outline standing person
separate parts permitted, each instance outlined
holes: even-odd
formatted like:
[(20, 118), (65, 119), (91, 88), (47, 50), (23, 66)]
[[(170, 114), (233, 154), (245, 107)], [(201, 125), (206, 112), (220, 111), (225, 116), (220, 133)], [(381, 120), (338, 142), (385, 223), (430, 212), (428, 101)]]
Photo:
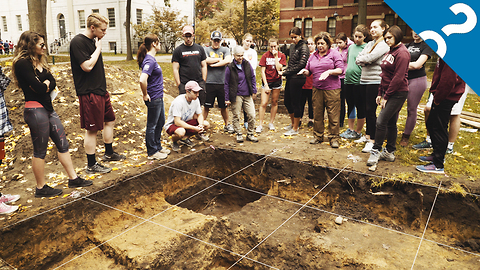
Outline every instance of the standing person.
[(108, 20), (103, 16), (97, 13), (93, 13), (87, 17), (87, 27), (84, 32), (75, 36), (70, 43), (70, 52), (72, 72), (77, 95), (79, 99), (80, 117), (81, 128), (85, 128), (85, 134), (84, 145), (88, 163), (86, 173), (109, 173), (111, 169), (97, 162), (95, 157), (96, 147), (96, 140), (98, 131), (103, 129), (103, 137), (105, 148), (105, 153), (101, 160), (106, 161), (117, 161), (124, 160), (125, 156), (117, 153), (113, 149), (113, 137), (115, 121), (115, 115), (110, 101), (110, 97), (106, 87), (106, 81), (102, 55), (101, 53), (102, 45), (101, 39), (105, 36), (108, 24)]
[(165, 121), (165, 117), (163, 97), (164, 93), (163, 76), (162, 70), (156, 61), (155, 56), (160, 49), (160, 43), (158, 37), (153, 34), (148, 34), (145, 38), (138, 51), (137, 56), (137, 62), (142, 72), (139, 79), (140, 87), (142, 91), (143, 100), (147, 108), (147, 119), (145, 140), (147, 149), (148, 158), (158, 160), (165, 159), (170, 152), (170, 150), (161, 148), (161, 134)]
[(417, 116), (417, 107), (427, 87), (427, 78), (425, 68), (425, 64), (428, 59), (430, 59), (433, 52), (429, 46), (413, 31), (412, 32), (413, 42), (406, 45), (411, 57), (408, 74), (409, 90), (407, 101), (407, 117), (405, 125), (405, 129), (402, 135), (400, 145), (404, 147), (408, 145), (410, 136), (416, 124)]
[(303, 116), (304, 106), (304, 101), (302, 105), (302, 88), (306, 81), (306, 77), (302, 74), (298, 74), (307, 64), (310, 53), (307, 45), (305, 41), (302, 37), (302, 33), (301, 29), (297, 27), (294, 27), (288, 32), (294, 43), (290, 45), (288, 62), (287, 67), (281, 74), (286, 77), (287, 83), (286, 81), (284, 102), (290, 116), (291, 124), (283, 129), (288, 130), (283, 134), (286, 136), (292, 136), (297, 135), (301, 117)]
[(440, 57), (433, 75), (430, 92), (433, 96), (433, 103), (426, 123), (427, 129), (431, 137), (433, 152), (430, 156), (419, 157), (422, 162), (431, 162), (427, 165), (419, 165), (415, 167), (420, 172), (444, 174), (444, 159), (447, 148), (449, 135), (447, 130), (450, 117), (453, 106), (458, 102), (465, 91), (465, 83)]
[(181, 151), (179, 142), (189, 147), (193, 147), (195, 145), (189, 138), (194, 135), (206, 132), (210, 126), (208, 122), (203, 119), (202, 108), (198, 97), (201, 90), (202, 90), (198, 83), (194, 81), (190, 81), (185, 84), (185, 89), (186, 93), (178, 96), (173, 100), (169, 109), (169, 112), (165, 129), (167, 133), (172, 136), (172, 150), (177, 152)]
[(368, 42), (364, 49), (359, 54), (356, 59), (356, 64), (362, 67), (360, 82), (361, 91), (365, 93), (366, 107), (366, 135), (355, 141), (357, 143), (366, 142), (365, 146), (361, 151), (368, 154), (371, 150), (375, 141), (376, 117), (376, 110), (377, 106), (376, 99), (381, 79), (380, 75), (382, 70), (380, 66), (383, 56), (389, 51), (389, 47), (385, 42), (383, 36), (384, 32), (388, 26), (383, 20), (376, 20), (371, 23), (370, 29), (370, 33), (373, 39), (372, 41)]
[(3, 45), (4, 47), (5, 54), (8, 55), (10, 50), (9, 47), (10, 49), (10, 45), (8, 41), (8, 40), (6, 40)]
[[(381, 65), (382, 72), (381, 77), (381, 82), (376, 100), (377, 104), (381, 106), (382, 109), (379, 115), (376, 123), (375, 142), (369, 158), (367, 162), (368, 166), (376, 165), (379, 159), (386, 160), (392, 162), (395, 160), (395, 156), (397, 132), (397, 122), (400, 111), (408, 95), (408, 72), (410, 60), (410, 55), (406, 47), (401, 41), (404, 37), (401, 29), (397, 25), (388, 28), (384, 36), (385, 42), (390, 47), (390, 51), (384, 56)], [(385, 138), (387, 139), (387, 143), (386, 148), (382, 149)]]
[[(304, 85), (302, 87), (302, 97), (303, 95), (302, 104), (302, 111), (304, 111), (305, 104), (308, 102), (308, 114), (309, 120), (307, 126), (309, 127), (313, 127), (314, 125), (314, 115), (313, 111), (312, 92), (313, 84), (312, 79), (312, 75), (306, 77), (306, 81)], [(310, 56), (315, 52), (316, 48), (315, 43), (313, 39), (313, 37), (308, 37), (307, 40), (307, 45), (309, 50)]]
[(47, 152), (48, 140), (50, 137), (57, 147), (59, 160), (66, 171), (69, 178), (68, 185), (70, 188), (90, 186), (94, 182), (78, 177), (73, 166), (69, 151), (69, 145), (61, 120), (53, 108), (51, 96), (51, 92), (56, 88), (56, 82), (49, 70), (47, 65), (45, 52), (46, 48), (43, 36), (35, 32), (27, 31), (20, 36), (13, 60), (13, 74), (19, 86), (23, 91), (25, 98), (24, 120), (29, 127), (33, 145), (32, 169), (36, 180), (36, 184), (35, 197), (50, 197), (62, 194), (63, 190), (52, 188), (45, 183), (45, 157)]
[(278, 50), (278, 40), (275, 38), (269, 38), (269, 51), (262, 55), (260, 62), (261, 70), (262, 83), (261, 104), (259, 108), (259, 125), (256, 129), (256, 133), (261, 133), (263, 128), (263, 121), (270, 94), (272, 97), (270, 113), (270, 121), (268, 125), (269, 130), (275, 130), (274, 124), (273, 124), (278, 107), (278, 100), (282, 86), (282, 77), (280, 74), (283, 68), (286, 64), (286, 56)]
[(228, 47), (219, 46), (222, 39), (222, 34), (218, 31), (212, 31), (211, 36), (212, 45), (205, 48), (207, 68), (206, 93), (206, 101), (204, 105), (204, 118), (206, 121), (210, 108), (213, 108), (216, 98), (218, 103), (224, 123), (224, 132), (230, 133), (234, 133), (233, 126), (227, 122), (229, 122), (229, 117), (226, 104), (225, 105), (224, 86), (225, 74), (226, 66), (233, 61)]
[(314, 41), (317, 46), (317, 51), (311, 55), (305, 68), (298, 72), (307, 76), (312, 74), (313, 88), (314, 120), (314, 139), (309, 143), (316, 144), (323, 142), (324, 132), (324, 112), (327, 111), (329, 128), (329, 141), (332, 148), (339, 148), (339, 128), (340, 98), (341, 84), (339, 76), (344, 72), (344, 69), (342, 57), (338, 51), (331, 48), (333, 41), (329, 33), (325, 32), (321, 32), (315, 36)]
[(365, 121), (366, 92), (361, 89), (360, 82), (362, 67), (356, 64), (356, 59), (359, 53), (365, 48), (366, 44), (370, 39), (369, 30), (365, 25), (359, 25), (355, 28), (354, 35), (354, 40), (355, 44), (349, 47), (348, 52), (347, 66), (345, 74), (345, 93), (347, 105), (347, 114), (350, 116), (356, 108), (357, 116), (357, 124), (355, 129), (355, 119), (348, 118), (348, 129), (339, 136), (349, 139), (358, 139), (362, 137), (362, 131)]
[[(252, 34), (248, 33), (246, 33), (243, 37), (242, 42), (242, 46), (244, 50), (244, 59), (248, 61), (252, 67), (255, 73), (258, 65), (258, 55), (254, 48), (253, 38)], [(244, 110), (244, 125), (245, 129), (248, 129), (247, 113)]]
[(246, 118), (248, 122), (247, 134), (246, 139), (253, 142), (258, 142), (258, 139), (254, 135), (255, 113), (255, 108), (254, 101), (257, 91), (255, 74), (254, 70), (248, 61), (244, 59), (244, 49), (240, 46), (236, 46), (233, 50), (234, 59), (227, 67), (225, 74), (225, 84), (224, 88), (225, 94), (225, 103), (230, 106), (233, 116), (233, 124), (236, 134), (236, 140), (239, 144), (244, 141), (239, 120), (241, 109), (246, 113)]
[(194, 29), (190, 24), (183, 27), (182, 33), (183, 32), (182, 36), (185, 42), (175, 48), (172, 55), (172, 65), (175, 82), (179, 89), (179, 94), (186, 94), (185, 85), (187, 82), (192, 80), (197, 82), (202, 89), (199, 95), (200, 104), (203, 106), (206, 98), (205, 87), (205, 82), (207, 78), (207, 67), (205, 51), (202, 47), (194, 42)]
[[(345, 104), (346, 99), (345, 96), (345, 86), (344, 82), (345, 76), (345, 72), (347, 65), (348, 49), (353, 42), (347, 37), (345, 33), (341, 32), (341, 33), (337, 34), (336, 39), (335, 41), (337, 45), (336, 49), (340, 54), (344, 63), (344, 72), (339, 76), (341, 83), (341, 87), (340, 100), (341, 98), (340, 106), (341, 104), (340, 111), (340, 119), (339, 126), (342, 127), (344, 126), (345, 114), (346, 107)], [(349, 116), (348, 114), (349, 118), (350, 120), (350, 114)]]

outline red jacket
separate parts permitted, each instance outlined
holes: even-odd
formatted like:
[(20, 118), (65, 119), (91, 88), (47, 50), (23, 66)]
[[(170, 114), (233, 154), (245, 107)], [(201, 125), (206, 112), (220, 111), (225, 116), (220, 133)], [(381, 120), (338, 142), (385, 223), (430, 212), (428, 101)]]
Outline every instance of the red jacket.
[(432, 84), (430, 90), (434, 97), (434, 103), (439, 104), (446, 99), (458, 102), (465, 90), (465, 83), (445, 62), (441, 59), (438, 60), (432, 79)]

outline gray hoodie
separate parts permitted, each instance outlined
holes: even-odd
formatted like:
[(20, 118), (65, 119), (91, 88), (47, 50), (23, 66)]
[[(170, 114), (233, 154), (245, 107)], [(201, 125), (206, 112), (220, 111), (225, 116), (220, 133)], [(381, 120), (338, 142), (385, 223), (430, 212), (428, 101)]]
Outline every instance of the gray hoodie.
[(362, 84), (380, 84), (381, 80), (380, 73), (381, 75), (381, 69), (380, 65), (384, 55), (390, 50), (389, 46), (383, 40), (379, 42), (373, 51), (371, 53), (370, 51), (375, 43), (375, 40), (371, 40), (373, 41), (368, 42), (364, 49), (359, 53), (356, 59), (356, 64), (362, 67), (360, 82)]

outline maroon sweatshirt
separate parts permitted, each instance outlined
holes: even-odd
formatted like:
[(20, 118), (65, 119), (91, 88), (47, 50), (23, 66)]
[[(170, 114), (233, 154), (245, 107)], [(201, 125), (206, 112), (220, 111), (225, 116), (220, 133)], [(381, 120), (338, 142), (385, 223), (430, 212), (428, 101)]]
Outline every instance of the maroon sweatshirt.
[(386, 100), (395, 93), (398, 92), (408, 91), (408, 69), (410, 61), (410, 54), (404, 44), (401, 44), (395, 47), (391, 48), (389, 52), (383, 57), (381, 64), (382, 73), (381, 74), (381, 82), (379, 87), (378, 96), (382, 96)]
[(435, 69), (432, 80), (432, 84), (430, 90), (434, 97), (434, 103), (439, 104), (446, 99), (458, 102), (465, 90), (465, 82), (443, 61), (440, 57)]

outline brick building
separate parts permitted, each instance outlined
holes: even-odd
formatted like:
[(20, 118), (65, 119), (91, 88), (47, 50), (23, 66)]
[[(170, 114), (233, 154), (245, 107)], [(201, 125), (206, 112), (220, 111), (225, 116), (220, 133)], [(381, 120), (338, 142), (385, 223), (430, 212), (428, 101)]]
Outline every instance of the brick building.
[[(340, 32), (344, 32), (348, 36), (352, 36), (352, 32), (358, 23), (358, 0), (280, 0), (280, 7), (279, 39), (281, 44), (285, 41), (291, 43), (288, 33), (291, 28), (295, 26), (301, 28), (305, 37), (311, 36), (323, 31), (329, 32), (333, 37)], [(382, 0), (367, 0), (367, 25), (369, 26), (371, 22), (377, 19), (383, 19), (390, 25), (398, 25), (403, 31), (406, 36), (403, 41), (408, 42), (412, 41), (411, 34), (411, 30), (401, 18)]]

